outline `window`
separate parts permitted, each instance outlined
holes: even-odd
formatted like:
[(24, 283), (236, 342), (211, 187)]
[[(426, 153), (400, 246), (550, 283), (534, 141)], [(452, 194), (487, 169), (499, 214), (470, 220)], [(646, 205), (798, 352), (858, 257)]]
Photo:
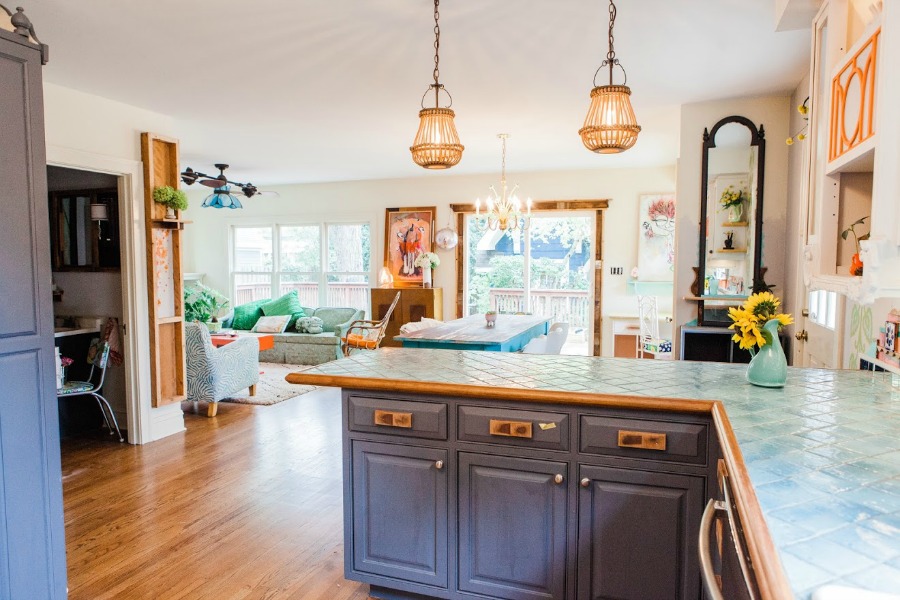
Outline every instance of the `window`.
[(311, 307), (326, 306), (351, 307), (368, 311), (371, 261), (371, 229), (369, 223), (351, 222), (347, 223), (313, 223), (284, 225), (234, 226), (232, 233), (232, 296), (234, 306), (256, 300), (277, 297), (296, 289), (302, 305)]
[(809, 317), (810, 321), (830, 330), (835, 330), (836, 326), (838, 297), (836, 292), (832, 292), (821, 290), (809, 292), (808, 305), (809, 303)]

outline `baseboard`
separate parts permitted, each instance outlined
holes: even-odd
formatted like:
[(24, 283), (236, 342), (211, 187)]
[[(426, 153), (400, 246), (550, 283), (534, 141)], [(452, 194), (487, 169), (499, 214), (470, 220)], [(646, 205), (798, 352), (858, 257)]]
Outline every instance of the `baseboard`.
[(184, 418), (180, 403), (175, 403), (167, 406), (150, 409), (150, 429), (151, 435), (149, 441), (155, 441), (180, 432), (185, 431)]

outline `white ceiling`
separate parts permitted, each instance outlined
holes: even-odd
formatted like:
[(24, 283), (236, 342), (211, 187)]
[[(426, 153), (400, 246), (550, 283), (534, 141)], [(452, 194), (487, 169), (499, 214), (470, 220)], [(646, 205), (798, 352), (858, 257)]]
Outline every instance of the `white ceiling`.
[[(51, 49), (45, 80), (175, 117), (184, 166), (211, 173), (213, 162), (228, 162), (233, 179), (264, 184), (441, 175), (413, 165), (408, 148), (416, 132), (420, 99), (432, 80), (432, 2), (428, 0), (152, 0), (46, 0), (25, 5), (40, 37)], [(801, 78), (808, 61), (809, 31), (775, 32), (774, 0), (619, 0), (615, 48), (626, 70), (642, 132), (635, 148), (621, 155), (595, 155), (584, 149), (577, 134), (587, 109), (592, 76), (606, 53), (607, 4), (601, 0), (445, 0), (441, 7), (441, 80), (453, 96), (458, 131), (466, 149), (461, 163), (447, 174), (499, 171), (499, 132), (509, 132), (508, 171), (672, 165), (678, 153), (678, 106), (690, 102), (792, 91)]]

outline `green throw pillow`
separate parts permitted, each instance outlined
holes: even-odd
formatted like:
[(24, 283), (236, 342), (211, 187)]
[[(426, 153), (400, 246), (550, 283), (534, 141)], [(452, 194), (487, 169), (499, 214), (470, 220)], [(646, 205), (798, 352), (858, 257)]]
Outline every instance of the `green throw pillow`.
[(305, 311), (301, 309), (300, 311), (293, 313), (289, 322), (285, 330), (291, 332), (295, 331), (295, 326), (298, 319), (306, 316)]
[(261, 307), (263, 314), (267, 316), (273, 316), (292, 315), (303, 310), (299, 300), (296, 289), (278, 298), (264, 304)]
[(240, 305), (235, 307), (232, 324), (232, 328), (238, 330), (250, 330), (256, 323), (256, 322), (263, 314), (261, 306), (269, 302), (268, 298)]

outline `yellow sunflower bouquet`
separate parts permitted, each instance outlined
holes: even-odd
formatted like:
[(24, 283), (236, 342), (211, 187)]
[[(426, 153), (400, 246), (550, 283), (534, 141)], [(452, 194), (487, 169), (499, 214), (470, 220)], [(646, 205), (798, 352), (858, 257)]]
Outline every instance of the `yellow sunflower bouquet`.
[(791, 315), (778, 312), (780, 305), (780, 300), (770, 292), (760, 292), (751, 295), (740, 308), (729, 307), (729, 315), (734, 322), (728, 328), (735, 331), (732, 340), (738, 342), (741, 349), (752, 350), (756, 346), (762, 347), (773, 341), (772, 327), (765, 327), (766, 324), (774, 320), (778, 322), (778, 331), (782, 327), (794, 323)]

